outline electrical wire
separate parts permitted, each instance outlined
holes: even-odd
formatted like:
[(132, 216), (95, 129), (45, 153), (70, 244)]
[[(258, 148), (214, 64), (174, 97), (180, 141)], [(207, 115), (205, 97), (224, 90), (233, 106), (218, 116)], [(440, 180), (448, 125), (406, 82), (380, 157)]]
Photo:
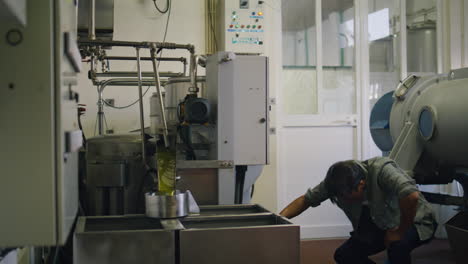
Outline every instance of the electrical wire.
[[(172, 7), (172, 0), (167, 0), (167, 4), (168, 14), (166, 22), (165, 31), (162, 42), (164, 43), (166, 40), (167, 35), (168, 31), (168, 27), (170, 19)], [(163, 56), (163, 50), (161, 50), (160, 55), (160, 59)], [(158, 67), (159, 69), (160, 61), (160, 60), (158, 62)]]
[[(104, 104), (109, 107), (111, 108), (118, 109), (125, 109), (130, 107), (134, 105), (139, 102), (140, 99), (137, 99), (136, 101), (128, 105), (124, 106), (114, 106), (110, 104), (105, 100), (103, 100)], [(143, 93), (142, 97), (144, 97), (146, 95), (150, 88), (150, 87), (149, 85), (144, 93)]]
[(164, 14), (168, 12), (170, 8), (169, 9), (170, 4), (170, 0), (166, 0), (166, 6), (165, 10), (161, 10), (156, 3), (156, 0), (153, 0), (153, 3), (158, 12), (161, 12), (159, 13)]
[(217, 43), (218, 45), (217, 41), (216, 32), (214, 28), (214, 19), (213, 15), (211, 8), (210, 9), (208, 13), (209, 18), (207, 19), (209, 19), (209, 23), (211, 30), (213, 34), (214, 42), (215, 46), (214, 44), (215, 53), (218, 50)]

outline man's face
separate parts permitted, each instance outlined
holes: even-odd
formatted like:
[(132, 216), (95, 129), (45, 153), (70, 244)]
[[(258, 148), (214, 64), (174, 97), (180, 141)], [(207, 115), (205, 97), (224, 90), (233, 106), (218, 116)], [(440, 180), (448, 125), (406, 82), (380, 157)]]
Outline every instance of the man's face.
[(364, 196), (365, 182), (364, 180), (361, 180), (357, 186), (357, 187), (353, 189), (351, 193), (347, 193), (343, 194), (342, 199), (348, 202), (359, 202), (364, 200)]

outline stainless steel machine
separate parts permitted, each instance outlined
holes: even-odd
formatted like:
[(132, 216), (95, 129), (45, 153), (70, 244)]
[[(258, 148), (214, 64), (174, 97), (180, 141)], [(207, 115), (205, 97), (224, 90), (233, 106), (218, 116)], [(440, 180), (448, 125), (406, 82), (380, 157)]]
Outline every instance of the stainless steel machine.
[[(468, 112), (468, 105), (465, 101), (468, 96), (468, 68), (452, 70), (447, 74), (422, 77), (412, 75), (402, 81), (394, 92), (384, 95), (376, 104), (372, 111), (370, 124), (372, 137), (379, 148), (385, 152), (389, 152), (389, 157), (395, 160), (401, 167), (412, 175), (418, 184), (446, 184), (455, 180), (464, 188), (464, 197), (422, 192), (428, 201), (439, 204), (459, 206), (461, 210), (467, 211), (468, 204), (468, 141), (466, 136), (468, 132), (468, 124), (465, 119)], [(460, 243), (468, 239), (466, 211), (455, 216), (446, 226), (449, 238), (457, 252), (459, 261), (466, 261), (462, 255), (468, 250), (465, 243)]]

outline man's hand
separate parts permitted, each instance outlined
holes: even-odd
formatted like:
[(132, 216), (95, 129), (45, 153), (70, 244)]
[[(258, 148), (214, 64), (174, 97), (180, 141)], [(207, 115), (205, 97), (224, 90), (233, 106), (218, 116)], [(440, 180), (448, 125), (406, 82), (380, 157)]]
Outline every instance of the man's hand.
[(386, 231), (385, 238), (385, 246), (388, 248), (392, 242), (399, 241), (403, 239), (403, 232), (397, 227), (396, 227)]

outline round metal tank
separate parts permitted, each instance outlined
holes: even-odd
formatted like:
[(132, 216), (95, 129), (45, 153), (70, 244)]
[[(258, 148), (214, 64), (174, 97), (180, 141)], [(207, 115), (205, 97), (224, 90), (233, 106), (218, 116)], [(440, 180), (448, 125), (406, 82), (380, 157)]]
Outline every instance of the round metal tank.
[[(154, 185), (152, 178), (147, 172), (141, 157), (141, 138), (139, 134), (125, 134), (123, 135), (107, 135), (90, 138), (87, 142), (86, 157), (86, 173), (85, 184), (86, 188), (85, 195), (85, 210), (87, 215), (115, 215), (144, 213), (145, 209), (145, 204), (144, 193), (149, 192)], [(155, 164), (153, 152), (151, 150), (154, 146), (148, 143), (147, 146), (147, 159), (149, 164)]]
[(407, 31), (407, 71), (416, 73), (417, 72), (437, 72), (437, 67), (436, 30), (435, 25), (429, 24), (425, 25), (420, 25), (416, 27), (410, 27)]
[(468, 166), (468, 130), (468, 122), (466, 122), (468, 110), (468, 105), (466, 101), (468, 97), (468, 79), (451, 79), (444, 75), (428, 77), (418, 79), (414, 85), (407, 90), (406, 94), (396, 99), (393, 105), (390, 116), (390, 132), (394, 143), (396, 141), (407, 121), (414, 123), (418, 131), (418, 139), (424, 147), (424, 150), (434, 158), (449, 164), (461, 166)]

